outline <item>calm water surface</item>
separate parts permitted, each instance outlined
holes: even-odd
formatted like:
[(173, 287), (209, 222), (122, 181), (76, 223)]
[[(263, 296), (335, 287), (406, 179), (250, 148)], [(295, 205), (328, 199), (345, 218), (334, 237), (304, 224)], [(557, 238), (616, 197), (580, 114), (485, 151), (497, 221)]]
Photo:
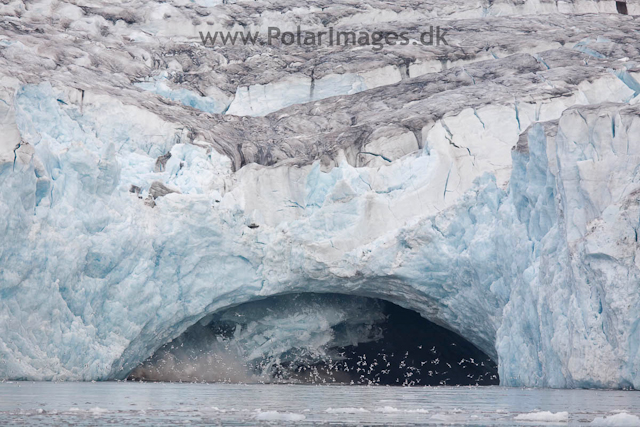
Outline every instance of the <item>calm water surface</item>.
[[(82, 383), (0, 382), (0, 425), (139, 425), (150, 426), (162, 424), (185, 425), (419, 425), (587, 425), (597, 417), (609, 417), (624, 412), (625, 422), (633, 421), (633, 415), (640, 415), (640, 393), (631, 391), (556, 390), (519, 389), (494, 387), (450, 387), (422, 388), (343, 386), (196, 384), (115, 382)], [(548, 411), (554, 414), (534, 414), (540, 411)], [(565, 418), (557, 413), (567, 411)]]

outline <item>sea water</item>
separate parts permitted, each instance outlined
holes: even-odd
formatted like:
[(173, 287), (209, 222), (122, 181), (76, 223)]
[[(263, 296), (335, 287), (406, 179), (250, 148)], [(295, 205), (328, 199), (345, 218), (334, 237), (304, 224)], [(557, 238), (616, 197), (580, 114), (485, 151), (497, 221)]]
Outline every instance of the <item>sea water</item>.
[(418, 387), (282, 385), (109, 382), (86, 383), (0, 382), (0, 425), (131, 425), (150, 426), (162, 424), (215, 425), (297, 424), (302, 425), (601, 425), (640, 425), (640, 393), (633, 391), (527, 389), (499, 387)]

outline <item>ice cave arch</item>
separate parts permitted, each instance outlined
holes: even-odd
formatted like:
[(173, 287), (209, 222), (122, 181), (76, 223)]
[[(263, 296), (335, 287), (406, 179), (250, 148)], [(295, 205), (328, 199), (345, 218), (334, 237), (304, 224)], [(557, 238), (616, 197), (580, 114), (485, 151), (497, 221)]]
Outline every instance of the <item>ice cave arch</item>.
[(260, 382), (326, 384), (337, 383), (375, 385), (498, 385), (499, 381), (496, 362), (462, 337), (421, 317), (418, 313), (381, 299), (334, 293), (304, 293), (276, 295), (222, 309), (202, 318), (179, 336), (164, 345), (126, 376), (131, 381)]

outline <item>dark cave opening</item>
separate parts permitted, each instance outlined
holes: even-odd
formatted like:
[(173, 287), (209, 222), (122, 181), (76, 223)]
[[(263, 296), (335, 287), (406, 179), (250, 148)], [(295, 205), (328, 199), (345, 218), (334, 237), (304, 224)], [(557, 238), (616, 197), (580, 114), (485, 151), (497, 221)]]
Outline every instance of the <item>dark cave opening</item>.
[(459, 335), (425, 319), (416, 312), (383, 300), (337, 294), (318, 294), (306, 293), (276, 296), (238, 306), (213, 315), (191, 327), (182, 335), (164, 346), (129, 375), (129, 380), (152, 381), (243, 382), (419, 386), (462, 385), (499, 385), (497, 366), (487, 355)]
[(616, 1), (616, 7), (617, 11), (619, 14), (628, 15), (628, 11), (626, 2), (622, 1)]

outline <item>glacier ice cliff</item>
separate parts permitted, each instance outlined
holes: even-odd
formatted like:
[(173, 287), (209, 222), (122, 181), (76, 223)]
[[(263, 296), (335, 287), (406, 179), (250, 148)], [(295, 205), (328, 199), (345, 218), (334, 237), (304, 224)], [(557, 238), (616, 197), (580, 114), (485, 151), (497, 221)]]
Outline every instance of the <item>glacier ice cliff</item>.
[[(640, 388), (640, 310), (638, 242), (640, 223), (640, 62), (637, 2), (628, 2), (629, 16), (618, 15), (612, 1), (436, 2), (364, 2), (365, 8), (343, 1), (302, 7), (284, 0), (269, 2), (132, 2), (128, 4), (10, 1), (0, 5), (0, 379), (97, 380), (124, 378), (154, 352), (198, 322), (237, 305), (281, 294), (313, 292), (379, 298), (412, 310), (467, 339), (498, 363), (501, 384), (511, 386)], [(451, 27), (450, 46), (388, 46), (381, 52), (335, 47), (309, 51), (297, 46), (202, 46), (197, 40), (197, 29), (216, 24), (228, 29), (262, 29), (277, 22), (292, 25), (414, 29), (426, 22)]]

